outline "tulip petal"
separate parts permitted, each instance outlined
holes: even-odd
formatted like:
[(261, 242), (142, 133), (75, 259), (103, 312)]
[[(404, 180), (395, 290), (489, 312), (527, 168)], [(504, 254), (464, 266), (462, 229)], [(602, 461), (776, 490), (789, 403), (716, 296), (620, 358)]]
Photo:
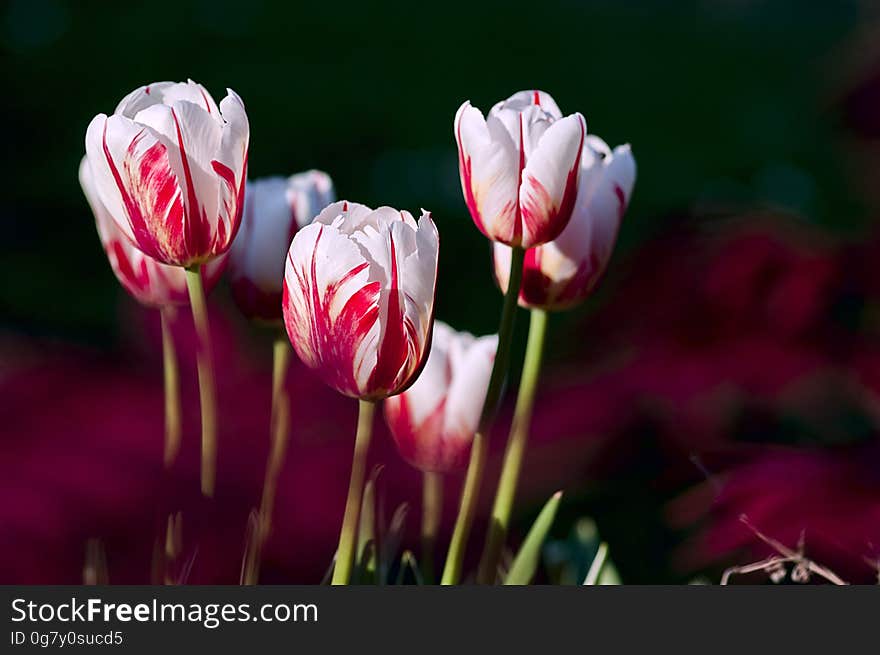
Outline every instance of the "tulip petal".
[(328, 174), (318, 170), (312, 170), (291, 176), (287, 179), (287, 198), (290, 205), (296, 227), (300, 228), (311, 223), (318, 213), (335, 200), (335, 192), (332, 180)]
[[(291, 239), (291, 210), (287, 201), (287, 181), (281, 177), (272, 177), (251, 182), (246, 185), (245, 208), (239, 233), (232, 246), (232, 265), (235, 279), (246, 278), (264, 292), (279, 294), (284, 275), (285, 259)], [(276, 311), (280, 311), (280, 304)]]
[[(337, 227), (343, 234), (353, 234), (359, 227), (363, 218), (370, 214), (374, 210), (364, 205), (344, 200), (339, 200), (328, 205), (313, 219), (312, 223), (321, 223), (327, 225), (332, 225), (338, 222)], [(341, 216), (343, 220), (337, 221)]]
[(577, 194), (577, 181), (582, 148), (587, 128), (581, 114), (574, 114), (553, 123), (543, 134), (528, 160), (522, 173), (522, 183), (519, 194), (523, 225), (522, 247), (528, 248), (554, 239), (564, 228), (570, 218)]
[[(404, 302), (400, 277), (401, 239), (406, 237), (410, 233), (392, 229), (386, 231), (388, 252), (387, 266), (381, 267), (388, 272), (388, 278), (380, 298), (379, 316), (380, 340), (376, 354), (376, 364), (367, 383), (370, 388), (379, 390), (383, 395), (398, 386), (398, 379), (404, 371), (405, 366), (412, 356), (410, 345), (417, 343), (415, 327), (405, 314), (403, 306)], [(395, 244), (395, 232), (398, 237)]]
[(403, 279), (405, 294), (405, 313), (416, 327), (419, 335), (419, 343), (424, 344), (432, 324), (439, 251), (439, 234), (429, 212), (423, 210), (415, 235), (415, 242), (413, 247), (405, 256), (403, 267)]
[(449, 359), (452, 372), (452, 378), (447, 395), (443, 430), (447, 438), (470, 442), (477, 428), (485, 399), (498, 342), (498, 335), (491, 335), (476, 339), (458, 340), (452, 343), (449, 349)]
[(502, 109), (508, 108), (518, 112), (523, 110), (532, 105), (538, 106), (555, 120), (562, 119), (562, 113), (554, 99), (549, 93), (539, 90), (523, 90), (512, 95), (508, 99), (499, 102), (494, 105), (491, 111), (493, 113)]
[(118, 115), (107, 117), (99, 114), (91, 123), (87, 131), (86, 148), (99, 198), (123, 231), (144, 253), (165, 263), (178, 263), (172, 260), (182, 239), (183, 203), (177, 178), (170, 164), (167, 147), (152, 129)]
[(163, 104), (172, 105), (176, 102), (181, 101), (191, 102), (203, 108), (210, 114), (219, 119), (220, 112), (213, 98), (202, 85), (190, 80), (186, 83), (166, 82), (160, 82), (140, 87), (127, 95), (118, 105), (114, 113), (121, 114), (129, 118), (134, 118), (139, 111), (156, 104)]
[(219, 205), (220, 209), (219, 224), (225, 226), (226, 245), (220, 245), (223, 250), (227, 249), (234, 239), (239, 227), (243, 210), (249, 147), (249, 123), (242, 100), (233, 90), (227, 89), (228, 95), (220, 102), (220, 113), (224, 122), (219, 153), (211, 162), (211, 167), (221, 180), (219, 192)]
[(512, 254), (510, 247), (495, 241), (492, 245), (493, 263), (493, 270), (495, 279), (502, 293), (506, 294), (509, 282), (511, 259)]
[(519, 227), (517, 217), (517, 194), (520, 165), (519, 143), (512, 140), (501, 122), (491, 119), (487, 123), (480, 111), (465, 102), (458, 110), (454, 124), (459, 153), (459, 165), (462, 188), (466, 203), (474, 221), (483, 234), (492, 239), (507, 242), (516, 241)]

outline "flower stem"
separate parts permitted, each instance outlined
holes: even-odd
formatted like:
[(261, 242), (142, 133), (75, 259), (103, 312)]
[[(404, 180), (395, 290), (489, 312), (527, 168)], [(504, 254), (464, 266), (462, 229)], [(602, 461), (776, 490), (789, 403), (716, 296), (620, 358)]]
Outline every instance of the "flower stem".
[(477, 431), (475, 435), (457, 517), (441, 581), (443, 585), (457, 584), (461, 576), (466, 546), (475, 513), (481, 479), (488, 450), (488, 436), (502, 392), (509, 364), (509, 358), (516, 311), (521, 282), (525, 250), (514, 246), (511, 253), (511, 266), (501, 316), (498, 334), (499, 340), (486, 397)]
[(336, 562), (331, 583), (335, 585), (345, 585), (349, 583), (354, 563), (355, 549), (364, 484), (367, 457), (373, 426), (373, 421), (376, 405), (373, 401), (360, 400), (358, 422), (349, 488), (337, 552)]
[(477, 580), (481, 584), (491, 584), (495, 582), (498, 564), (507, 531), (514, 498), (528, 436), (542, 360), (548, 316), (544, 309), (531, 309), (527, 347), (515, 411), (506, 449), (492, 513), (492, 517), (480, 563)]
[(421, 562), (422, 574), (425, 584), (434, 584), (434, 554), (442, 512), (443, 494), (443, 479), (442, 474), (434, 472), (423, 472), (423, 508), (421, 533), (422, 547), (422, 555)]
[(285, 391), (285, 382), (290, 360), (291, 348), (287, 335), (280, 332), (273, 344), (273, 369), (272, 402), (270, 425), (271, 433), (271, 444), (260, 507), (260, 540), (264, 543), (270, 529), (278, 481), (288, 444), (290, 428), (290, 412), (289, 399)]
[(186, 279), (198, 342), (196, 355), (199, 380), (202, 429), (201, 483), (202, 494), (207, 497), (213, 496), (215, 484), (217, 447), (216, 430), (216, 395), (210, 336), (205, 296), (200, 271), (201, 265), (197, 264), (186, 270)]
[(174, 342), (170, 327), (170, 323), (175, 309), (169, 306), (160, 309), (163, 352), (164, 389), (165, 405), (165, 425), (164, 466), (169, 469), (174, 462), (180, 449), (181, 435), (181, 418), (178, 365)]

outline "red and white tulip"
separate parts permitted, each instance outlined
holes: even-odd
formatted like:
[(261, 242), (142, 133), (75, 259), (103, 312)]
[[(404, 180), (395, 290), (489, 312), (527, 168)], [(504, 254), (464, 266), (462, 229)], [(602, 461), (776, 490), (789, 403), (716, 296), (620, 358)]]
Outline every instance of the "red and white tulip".
[(98, 196), (123, 233), (145, 254), (165, 264), (187, 267), (206, 262), (226, 252), (231, 245), (238, 229), (242, 213), (249, 141), (249, 125), (242, 100), (232, 90), (218, 105), (201, 85), (190, 81), (185, 83), (161, 82), (138, 88), (123, 99), (112, 115), (99, 114), (91, 121), (86, 134), (86, 152)]
[(326, 207), (313, 221), (294, 236), (286, 262), (283, 293), (283, 311), (286, 328), (292, 344), (302, 361), (317, 372), (324, 382), (343, 394), (366, 400), (377, 400), (401, 392), (412, 382), (424, 363), (432, 326), (437, 270), (439, 236), (429, 213), (424, 211), (417, 222), (409, 212), (383, 207), (373, 210), (363, 205), (341, 201)]
[(325, 172), (313, 170), (286, 178), (274, 177), (248, 182), (241, 226), (230, 252), (230, 282), (234, 299), (242, 312), (250, 318), (271, 321), (282, 320), (282, 291), (286, 256), (292, 239), (298, 230), (308, 225), (321, 210), (334, 201), (335, 195), (332, 180)]
[(577, 191), (579, 163), (586, 132), (586, 122), (579, 112), (564, 118), (552, 97), (541, 91), (520, 91), (492, 107), (487, 118), (467, 101), (457, 110), (454, 125), (459, 154), (459, 165), (462, 188), (466, 203), (476, 225), (488, 238), (508, 245), (529, 248), (550, 241), (559, 235), (570, 219)]
[(434, 326), (431, 351), (424, 369), (412, 386), (402, 393), (384, 401), (384, 411), (387, 424), (403, 457), (414, 466), (424, 471), (445, 473), (461, 469), (467, 462), (472, 441), (477, 428), (486, 395), (498, 341), (497, 334), (478, 338), (468, 333), (456, 331), (438, 320)]
[[(583, 150), (579, 189), (572, 217), (567, 227), (555, 240), (526, 252), (519, 301), (520, 306), (533, 308), (562, 309), (572, 306), (588, 297), (605, 272), (615, 244), (620, 225), (631, 196), (636, 176), (636, 164), (629, 145), (618, 146), (612, 151), (602, 139), (590, 135)], [(494, 243), (493, 248), (495, 275), (503, 292), (507, 289), (511, 252), (509, 247)]]
[[(80, 165), (79, 178), (81, 186), (94, 215), (100, 239), (113, 271), (122, 286), (138, 301), (147, 306), (158, 308), (189, 303), (189, 296), (186, 283), (186, 274), (183, 268), (163, 264), (148, 256), (136, 248), (119, 228), (99, 198), (92, 179), (90, 167), (84, 157)], [(227, 257), (223, 255), (213, 260), (200, 271), (206, 292), (210, 291), (218, 282), (224, 270)]]

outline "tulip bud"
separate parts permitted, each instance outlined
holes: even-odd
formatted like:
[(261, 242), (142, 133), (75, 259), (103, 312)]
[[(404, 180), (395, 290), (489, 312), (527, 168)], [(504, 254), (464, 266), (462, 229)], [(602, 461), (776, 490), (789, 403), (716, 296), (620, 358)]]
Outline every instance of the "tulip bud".
[(460, 178), (466, 203), (476, 225), (489, 239), (512, 246), (530, 248), (556, 238), (569, 221), (577, 192), (578, 166), (586, 133), (586, 122), (579, 112), (564, 118), (550, 95), (540, 91), (522, 91), (495, 105), (485, 120), (480, 111), (466, 102), (459, 108), (455, 118), (454, 127), (459, 153)]
[[(602, 139), (590, 135), (583, 150), (579, 188), (571, 220), (563, 232), (553, 241), (526, 252), (519, 303), (523, 307), (557, 310), (566, 308), (584, 300), (589, 296), (606, 270), (617, 236), (621, 221), (631, 196), (636, 176), (636, 165), (629, 145), (618, 146), (612, 152)], [(493, 247), (494, 267), (496, 278), (502, 291), (506, 291), (509, 272), (511, 252), (507, 246), (495, 243)]]
[(444, 473), (460, 469), (466, 464), (486, 395), (498, 341), (497, 335), (476, 338), (466, 332), (457, 332), (439, 320), (434, 326), (431, 350), (424, 369), (410, 388), (398, 395), (389, 398), (383, 403), (386, 421), (401, 454), (410, 464), (424, 471)]
[(286, 255), (292, 238), (297, 231), (311, 222), (318, 212), (334, 200), (333, 182), (326, 173), (313, 170), (286, 178), (274, 177), (248, 182), (240, 231), (230, 251), (230, 282), (233, 296), (242, 313), (251, 318), (269, 321), (277, 321), (282, 319), (282, 290)]
[(283, 292), (283, 311), (286, 328), (292, 344), (302, 361), (317, 372), (324, 382), (341, 393), (366, 400), (376, 400), (401, 392), (411, 383), (423, 364), (432, 322), (437, 270), (439, 236), (429, 213), (424, 211), (417, 222), (409, 212), (383, 207), (373, 210), (363, 205), (341, 201), (326, 207), (312, 222), (293, 237), (286, 263)]
[(187, 267), (206, 262), (226, 252), (234, 239), (241, 219), (248, 152), (249, 126), (242, 100), (231, 89), (218, 107), (202, 85), (190, 81), (186, 83), (160, 82), (136, 89), (122, 100), (111, 117), (100, 113), (91, 121), (86, 134), (86, 151), (98, 197), (126, 237), (145, 254), (165, 264)]
[[(147, 306), (158, 308), (173, 305), (185, 305), (189, 303), (185, 269), (163, 264), (139, 251), (123, 233), (112, 218), (97, 195), (87, 157), (82, 159), (79, 170), (79, 179), (85, 196), (92, 210), (101, 242), (115, 275), (124, 288), (139, 302)], [(225, 267), (226, 259), (224, 254), (201, 269), (202, 279), (207, 293), (217, 284)]]

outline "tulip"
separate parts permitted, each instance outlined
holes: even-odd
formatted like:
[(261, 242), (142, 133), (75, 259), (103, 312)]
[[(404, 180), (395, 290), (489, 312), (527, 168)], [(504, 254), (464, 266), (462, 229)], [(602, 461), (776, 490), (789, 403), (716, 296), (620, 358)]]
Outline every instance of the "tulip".
[(461, 184), (466, 203), (476, 226), (491, 240), (526, 249), (552, 240), (560, 234), (570, 219), (577, 192), (579, 163), (586, 132), (586, 123), (579, 112), (564, 118), (550, 94), (535, 90), (519, 92), (492, 107), (487, 118), (467, 100), (459, 109), (455, 118), (454, 129), (458, 147)]
[(384, 403), (385, 418), (401, 454), (409, 463), (423, 471), (446, 473), (462, 468), (466, 462), (485, 398), (498, 340), (497, 335), (476, 338), (469, 333), (457, 332), (442, 322), (435, 322), (431, 350), (425, 366), (415, 383), (403, 393), (389, 398)]
[[(477, 576), (479, 583), (491, 583), (496, 579), (498, 562), (502, 551), (524, 456), (541, 368), (549, 310), (566, 308), (586, 298), (592, 291), (607, 267), (622, 218), (632, 193), (636, 172), (635, 161), (627, 144), (612, 151), (599, 137), (589, 136), (582, 156), (579, 189), (571, 221), (557, 239), (526, 252), (518, 303), (531, 309), (529, 335), (516, 405), (492, 512), (492, 517)], [(506, 295), (509, 289), (506, 275), (514, 250), (493, 243), (496, 276)]]
[(418, 222), (407, 212), (385, 207), (373, 210), (363, 205), (341, 201), (329, 205), (307, 226), (296, 233), (289, 250), (283, 289), (283, 312), (287, 331), (294, 349), (305, 364), (316, 371), (325, 383), (345, 395), (370, 401), (375, 401), (403, 391), (413, 380), (423, 363), (432, 322), (439, 242), (436, 228), (428, 212), (424, 212)]
[(204, 288), (200, 271), (202, 265), (228, 251), (238, 230), (243, 209), (249, 138), (249, 124), (242, 101), (231, 89), (218, 106), (203, 86), (190, 81), (183, 83), (160, 82), (136, 89), (120, 102), (113, 115), (98, 114), (90, 123), (86, 133), (86, 153), (97, 195), (117, 225), (139, 250), (160, 262), (185, 268), (191, 307), (199, 341), (197, 353), (202, 418), (202, 494), (213, 496), (216, 464), (216, 393)]
[(334, 200), (333, 182), (326, 173), (313, 170), (286, 178), (279, 177), (265, 178), (248, 183), (240, 232), (232, 246), (230, 257), (230, 280), (233, 296), (240, 310), (248, 317), (268, 321), (280, 321), (282, 317), (282, 293), (285, 259), (292, 238), (299, 229), (309, 224), (320, 211)]
[(125, 235), (144, 253), (163, 263), (187, 268), (211, 260), (229, 249), (237, 232), (242, 212), (249, 137), (249, 123), (241, 100), (231, 89), (218, 107), (203, 86), (191, 81), (184, 83), (161, 82), (138, 88), (121, 101), (112, 115), (98, 114), (89, 124), (86, 135), (86, 150), (98, 196)]
[(459, 153), (459, 170), (464, 197), (475, 224), (491, 240), (511, 247), (508, 280), (498, 331), (498, 346), (484, 405), (474, 439), (456, 521), (442, 577), (441, 584), (456, 584), (460, 578), (466, 546), (475, 514), (477, 499), (488, 448), (488, 436), (507, 372), (523, 263), (527, 250), (556, 238), (570, 221), (578, 188), (579, 164), (586, 135), (586, 122), (579, 112), (564, 118), (552, 97), (544, 91), (520, 91), (492, 108), (487, 119), (466, 101), (455, 116), (454, 127)]
[(405, 390), (414, 381), (424, 362), (432, 328), (439, 241), (437, 230), (427, 211), (417, 222), (409, 212), (384, 207), (374, 210), (362, 205), (342, 201), (329, 205), (306, 227), (295, 234), (288, 253), (283, 288), (283, 314), (288, 335), (300, 359), (338, 392), (361, 400), (349, 488), (332, 580), (333, 584), (348, 584), (353, 566), (355, 541), (363, 492), (366, 457), (370, 441), (376, 401)]
[[(552, 310), (565, 309), (587, 298), (600, 280), (608, 265), (622, 219), (630, 199), (636, 176), (636, 165), (629, 145), (618, 146), (612, 151), (602, 139), (590, 135), (582, 155), (580, 181), (576, 203), (569, 224), (555, 240), (527, 251), (524, 262), (519, 302), (522, 307)], [(493, 246), (495, 276), (502, 290), (506, 292), (512, 249), (496, 242)]]

